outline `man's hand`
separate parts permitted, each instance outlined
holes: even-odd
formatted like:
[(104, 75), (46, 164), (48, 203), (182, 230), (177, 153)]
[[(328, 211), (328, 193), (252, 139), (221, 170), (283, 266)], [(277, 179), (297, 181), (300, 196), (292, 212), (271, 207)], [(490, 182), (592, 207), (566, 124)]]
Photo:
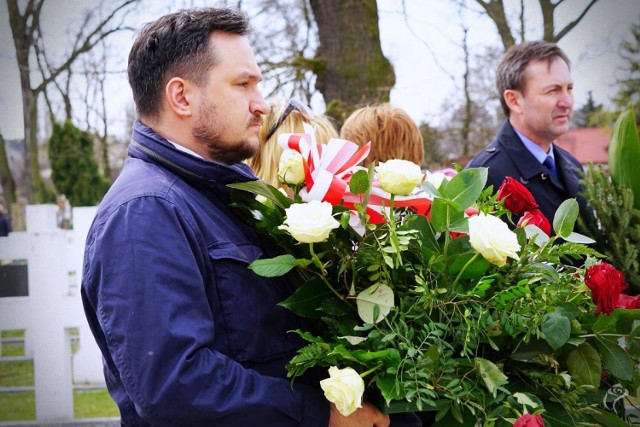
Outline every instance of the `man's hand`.
[(381, 412), (374, 406), (368, 403), (364, 402), (362, 407), (347, 417), (342, 416), (338, 411), (333, 403), (331, 403), (329, 427), (388, 427), (390, 422), (388, 415)]

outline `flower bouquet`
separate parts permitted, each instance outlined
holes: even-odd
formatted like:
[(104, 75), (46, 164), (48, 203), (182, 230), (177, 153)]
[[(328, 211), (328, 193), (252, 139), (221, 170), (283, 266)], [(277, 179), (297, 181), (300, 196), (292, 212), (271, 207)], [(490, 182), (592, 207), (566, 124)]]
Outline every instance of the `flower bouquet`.
[[(231, 184), (236, 210), (279, 245), (284, 255), (256, 261), (249, 267), (258, 274), (272, 277), (286, 275), (298, 284), (297, 291), (280, 305), (316, 323), (317, 331), (292, 331), (308, 342), (287, 365), (292, 380), (312, 367), (328, 367), (329, 377), (321, 383), (327, 397), (345, 416), (355, 410), (363, 399), (376, 403), (386, 412), (437, 410), (436, 425), (536, 425), (559, 426), (588, 425), (622, 426), (631, 423), (638, 399), (640, 342), (640, 302), (624, 293), (624, 278), (587, 245), (591, 240), (572, 231), (579, 212), (576, 200), (565, 200), (551, 224), (539, 212), (531, 194), (515, 180), (506, 180), (496, 195), (484, 187), (488, 173), (484, 168), (460, 170), (450, 178), (428, 173), (427, 180), (418, 166), (398, 159), (364, 169), (357, 166), (369, 149), (344, 140), (331, 140), (327, 145), (317, 144), (310, 129), (307, 133), (281, 135), (279, 141), (287, 150), (279, 172), (280, 180), (292, 189), (292, 196), (261, 182)], [(522, 216), (518, 224), (509, 223), (514, 214)]]

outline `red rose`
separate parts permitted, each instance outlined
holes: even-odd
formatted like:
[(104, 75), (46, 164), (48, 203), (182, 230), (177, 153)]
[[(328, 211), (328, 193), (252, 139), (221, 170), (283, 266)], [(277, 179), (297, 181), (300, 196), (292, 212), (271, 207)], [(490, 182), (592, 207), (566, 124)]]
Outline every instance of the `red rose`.
[(603, 261), (602, 263), (594, 265), (588, 268), (585, 275), (585, 282), (592, 292), (592, 299), (598, 308), (598, 312), (607, 314), (618, 308), (620, 293), (628, 287), (622, 274), (615, 267)]
[(526, 211), (519, 221), (517, 225), (519, 227), (524, 227), (527, 225), (534, 225), (541, 229), (549, 237), (551, 232), (551, 227), (550, 223), (543, 213), (537, 209), (532, 211)]
[(513, 425), (515, 427), (544, 427), (544, 423), (541, 415), (532, 415), (527, 413), (519, 417)]
[(620, 294), (618, 298), (617, 306), (618, 308), (633, 309), (640, 309), (640, 295), (631, 296), (624, 294)]
[(511, 177), (506, 177), (504, 180), (497, 193), (497, 200), (499, 201), (504, 200), (504, 206), (511, 212), (515, 214), (520, 214), (526, 211), (533, 211), (539, 208), (539, 206), (530, 191), (522, 184)]
[(479, 210), (477, 208), (473, 207), (469, 207), (464, 211), (466, 216), (469, 217), (477, 215), (479, 212)]

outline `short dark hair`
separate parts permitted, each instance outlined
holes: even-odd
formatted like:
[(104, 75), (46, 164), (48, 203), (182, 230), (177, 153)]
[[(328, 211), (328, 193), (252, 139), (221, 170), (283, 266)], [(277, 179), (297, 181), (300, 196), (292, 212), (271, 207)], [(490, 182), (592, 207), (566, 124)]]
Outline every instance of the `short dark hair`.
[(570, 67), (570, 61), (567, 55), (554, 43), (542, 41), (531, 41), (515, 45), (509, 48), (504, 55), (497, 69), (496, 78), (496, 84), (502, 108), (507, 118), (510, 112), (503, 95), (506, 90), (512, 90), (525, 91), (525, 71), (527, 67), (531, 62), (540, 61), (545, 61), (549, 64), (558, 59), (562, 59)]
[(216, 62), (216, 56), (209, 48), (210, 33), (217, 31), (244, 36), (250, 31), (248, 20), (245, 14), (238, 10), (223, 8), (199, 8), (181, 10), (164, 16), (145, 25), (138, 33), (129, 54), (128, 63), (128, 78), (133, 94), (137, 115), (156, 118), (160, 111), (160, 104), (167, 81), (174, 76), (180, 76), (190, 80), (200, 86), (206, 84), (207, 73)]

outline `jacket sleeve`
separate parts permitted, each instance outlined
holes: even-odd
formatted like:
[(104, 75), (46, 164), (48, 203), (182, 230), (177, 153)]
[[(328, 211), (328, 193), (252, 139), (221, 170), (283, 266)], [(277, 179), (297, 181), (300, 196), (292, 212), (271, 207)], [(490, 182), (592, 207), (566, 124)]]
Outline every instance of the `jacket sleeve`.
[(118, 207), (96, 223), (87, 243), (86, 262), (83, 291), (93, 307), (108, 352), (107, 365), (115, 379), (119, 377), (138, 414), (151, 425), (164, 426), (228, 426), (254, 425), (277, 426), (328, 426), (329, 404), (320, 389), (296, 382), (292, 383), (284, 377), (268, 376), (246, 367), (214, 349), (215, 335), (225, 332), (214, 321), (212, 296), (205, 289), (211, 274), (206, 268), (206, 247), (190, 218), (184, 215), (170, 202), (157, 197), (140, 197)]

